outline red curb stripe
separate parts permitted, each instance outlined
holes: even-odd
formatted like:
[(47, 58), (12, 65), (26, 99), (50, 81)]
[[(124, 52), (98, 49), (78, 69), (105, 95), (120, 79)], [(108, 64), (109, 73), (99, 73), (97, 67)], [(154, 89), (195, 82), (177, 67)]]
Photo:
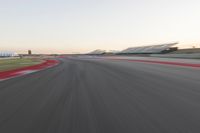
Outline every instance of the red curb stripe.
[(150, 60), (152, 61), (148, 60), (138, 60), (132, 59), (134, 60), (130, 59), (115, 59), (111, 58), (109, 59), (116, 60), (125, 60), (131, 62), (138, 62), (149, 63), (158, 64), (173, 65), (177, 66), (192, 67), (199, 68), (200, 66), (200, 64), (196, 64), (186, 63), (175, 62), (161, 61), (156, 61)]
[(46, 60), (46, 61), (40, 64), (26, 67), (21, 68), (13, 70), (6, 71), (2, 72), (0, 72), (0, 80), (4, 80), (10, 78), (12, 78), (18, 76), (24, 75), (26, 71), (37, 71), (47, 68), (52, 67), (60, 63), (59, 62), (58, 60)]

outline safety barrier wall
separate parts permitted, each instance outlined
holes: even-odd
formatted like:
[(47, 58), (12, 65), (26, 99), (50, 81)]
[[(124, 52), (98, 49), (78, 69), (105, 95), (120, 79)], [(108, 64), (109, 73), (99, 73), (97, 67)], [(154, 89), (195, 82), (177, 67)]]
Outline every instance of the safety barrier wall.
[(170, 58), (179, 58), (192, 59), (200, 59), (200, 53), (197, 53), (193, 54), (152, 54), (149, 56), (153, 57), (157, 57)]

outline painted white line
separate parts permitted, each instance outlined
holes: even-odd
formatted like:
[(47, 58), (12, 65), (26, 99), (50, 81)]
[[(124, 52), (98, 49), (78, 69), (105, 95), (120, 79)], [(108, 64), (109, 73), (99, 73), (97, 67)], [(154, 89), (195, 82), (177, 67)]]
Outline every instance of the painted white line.
[(17, 72), (17, 74), (23, 75), (33, 73), (38, 71), (40, 70), (25, 70), (23, 71)]
[(10, 79), (19, 77), (29, 74), (40, 71), (44, 70), (48, 68), (51, 68), (59, 64), (58, 62), (57, 64), (51, 65), (44, 68), (42, 68), (35, 70), (23, 70), (18, 72), (12, 73), (17, 75), (7, 78), (1, 79), (0, 78), (0, 82), (3, 81)]

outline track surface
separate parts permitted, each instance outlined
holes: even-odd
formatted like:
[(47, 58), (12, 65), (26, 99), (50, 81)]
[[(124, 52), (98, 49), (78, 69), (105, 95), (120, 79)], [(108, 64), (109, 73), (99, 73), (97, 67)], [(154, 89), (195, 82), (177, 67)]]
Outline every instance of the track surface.
[(103, 60), (94, 60), (75, 58), (63, 59), (61, 64), (53, 68), (21, 77), (0, 82), (0, 133), (200, 133), (200, 69), (146, 63), (121, 61)]

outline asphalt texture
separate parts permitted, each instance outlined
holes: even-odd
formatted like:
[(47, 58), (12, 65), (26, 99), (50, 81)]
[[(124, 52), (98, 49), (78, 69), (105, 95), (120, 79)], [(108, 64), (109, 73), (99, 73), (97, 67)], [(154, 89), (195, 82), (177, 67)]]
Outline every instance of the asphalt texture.
[(200, 133), (200, 68), (194, 68), (175, 66), (135, 62), (122, 61), (98, 59), (86, 59), (74, 57), (73, 58), (61, 59), (61, 64), (55, 67), (31, 74), (16, 78), (0, 82), (0, 133)]

